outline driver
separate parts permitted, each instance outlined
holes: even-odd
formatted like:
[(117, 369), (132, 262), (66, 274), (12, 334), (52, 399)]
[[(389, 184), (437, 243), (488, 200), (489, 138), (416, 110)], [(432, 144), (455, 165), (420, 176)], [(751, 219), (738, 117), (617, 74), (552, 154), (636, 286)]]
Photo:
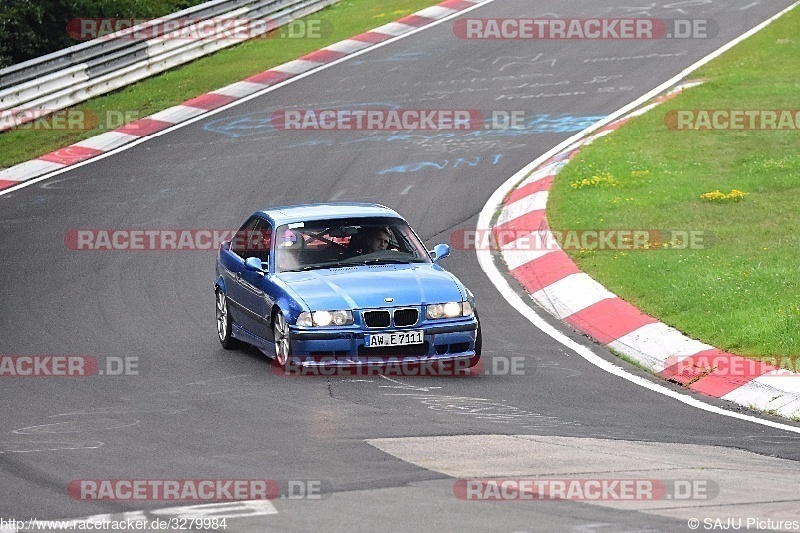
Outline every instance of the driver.
[(370, 227), (369, 228), (365, 228), (364, 237), (365, 246), (364, 253), (372, 253), (387, 250), (391, 241), (391, 233), (386, 227)]

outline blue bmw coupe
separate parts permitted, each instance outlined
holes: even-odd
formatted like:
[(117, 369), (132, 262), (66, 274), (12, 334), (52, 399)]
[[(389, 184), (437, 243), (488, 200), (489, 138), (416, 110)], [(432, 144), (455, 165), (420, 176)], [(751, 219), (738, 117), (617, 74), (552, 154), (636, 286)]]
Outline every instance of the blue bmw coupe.
[(217, 332), (223, 347), (229, 350), (246, 342), (271, 356), (278, 365), (286, 365), (290, 359), (302, 366), (335, 365), (367, 365), (393, 358), (404, 362), (453, 361), (472, 367), (479, 362), (481, 347), (480, 327), (473, 295), (456, 277), (437, 264), (451, 252), (447, 244), (439, 244), (429, 252), (401, 215), (382, 205), (358, 203), (329, 203), (270, 208), (254, 213), (228, 242), (222, 243), (217, 260), (215, 285)]

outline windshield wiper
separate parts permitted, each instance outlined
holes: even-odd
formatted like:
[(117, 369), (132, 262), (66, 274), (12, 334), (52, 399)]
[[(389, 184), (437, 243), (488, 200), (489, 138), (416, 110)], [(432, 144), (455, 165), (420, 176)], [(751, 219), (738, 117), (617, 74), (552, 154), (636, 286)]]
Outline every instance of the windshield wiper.
[(282, 270), (282, 272), (301, 272), (319, 269), (336, 268), (373, 265), (388, 264), (424, 263), (424, 260), (417, 259), (401, 258), (374, 258), (372, 259), (352, 261), (344, 261), (307, 265), (293, 269)]
[(334, 268), (350, 267), (359, 265), (361, 263), (343, 262), (334, 262), (332, 263), (323, 263), (319, 264), (307, 265), (294, 269), (284, 270), (281, 272), (299, 272), (313, 270), (317, 269)]
[(364, 265), (375, 264), (405, 264), (415, 262), (414, 260), (407, 258), (403, 259), (399, 258), (375, 258), (373, 259), (369, 259), (362, 262)]

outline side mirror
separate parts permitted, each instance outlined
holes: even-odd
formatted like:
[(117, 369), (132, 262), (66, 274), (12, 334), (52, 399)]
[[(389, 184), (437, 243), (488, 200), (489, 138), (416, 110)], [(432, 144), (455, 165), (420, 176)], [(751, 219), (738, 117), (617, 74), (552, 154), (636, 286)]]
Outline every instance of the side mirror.
[(431, 253), (431, 256), (434, 262), (438, 262), (438, 261), (447, 257), (450, 255), (450, 247), (446, 244), (437, 244)]
[(248, 270), (262, 273), (265, 271), (265, 267), (260, 259), (256, 257), (249, 257), (245, 262), (245, 266)]

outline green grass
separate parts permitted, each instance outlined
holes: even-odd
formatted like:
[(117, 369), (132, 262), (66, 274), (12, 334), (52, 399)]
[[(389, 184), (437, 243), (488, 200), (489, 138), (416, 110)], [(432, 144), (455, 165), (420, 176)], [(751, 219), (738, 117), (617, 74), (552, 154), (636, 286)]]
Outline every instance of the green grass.
[[(796, 31), (800, 24), (800, 9), (796, 9), (692, 75), (705, 81), (583, 149), (558, 175), (549, 195), (548, 217), (554, 229), (603, 228), (687, 229), (703, 231), (707, 237), (706, 249), (642, 251), (568, 251), (582, 269), (624, 299), (692, 337), (731, 352), (751, 357), (800, 356), (800, 137), (800, 131), (700, 131), (668, 129), (664, 120), (668, 111), (683, 109), (797, 109), (800, 90), (800, 40)], [(746, 193), (742, 201), (717, 203), (701, 200), (701, 195), (718, 189), (726, 194), (735, 188)], [(607, 173), (617, 181), (593, 187), (573, 188), (571, 183)]]
[[(308, 38), (304, 39), (282, 38), (255, 39), (227, 49), (117, 91), (79, 104), (75, 109), (93, 112), (100, 117), (105, 117), (108, 110), (125, 112), (133, 119), (144, 117), (210, 91), (238, 81), (331, 44), (395, 20), (429, 6), (437, 4), (439, 0), (343, 0), (306, 18), (323, 20), (322, 27), (333, 30), (322, 38)], [(0, 133), (0, 168), (9, 167), (119, 126), (103, 127), (102, 120), (99, 127), (86, 131), (68, 130), (18, 129)]]

